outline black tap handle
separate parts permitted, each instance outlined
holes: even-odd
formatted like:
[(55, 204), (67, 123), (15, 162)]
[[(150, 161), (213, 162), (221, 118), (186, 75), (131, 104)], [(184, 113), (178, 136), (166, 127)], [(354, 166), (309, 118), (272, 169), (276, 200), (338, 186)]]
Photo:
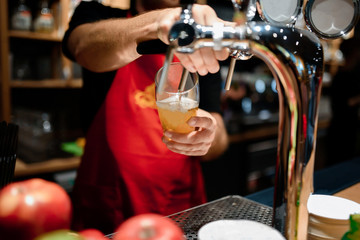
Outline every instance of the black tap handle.
[[(174, 24), (170, 30), (169, 34), (169, 38), (170, 42), (175, 42), (176, 45), (181, 46), (186, 46), (192, 43), (196, 37), (196, 31), (195, 27), (196, 23), (192, 17), (192, 5), (195, 1), (183, 0), (185, 1), (181, 1), (182, 9), (181, 15), (180, 16), (180, 20)], [(185, 3), (189, 3), (190, 4), (185, 4)]]
[[(191, 18), (191, 7), (195, 0), (181, 0), (180, 3), (183, 9), (180, 17), (180, 21), (176, 22), (171, 29), (169, 33), (169, 38), (170, 42), (176, 41), (177, 46), (184, 46), (188, 45), (193, 42), (196, 37), (194, 22), (189, 23), (189, 17)], [(137, 49), (138, 54), (154, 54), (165, 53), (167, 49), (168, 45), (167, 45), (158, 39), (154, 40), (143, 42), (138, 44)]]

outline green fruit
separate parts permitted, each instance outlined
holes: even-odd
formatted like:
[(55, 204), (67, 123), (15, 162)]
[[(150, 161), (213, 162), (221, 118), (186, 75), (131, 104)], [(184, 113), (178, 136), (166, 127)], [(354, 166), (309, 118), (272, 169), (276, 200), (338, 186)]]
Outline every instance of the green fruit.
[(359, 240), (360, 238), (360, 214), (354, 214), (350, 215), (350, 230), (346, 233), (345, 234), (342, 238), (342, 240)]
[(57, 231), (52, 231), (41, 235), (35, 238), (34, 240), (84, 240), (78, 233), (68, 230), (55, 230)]

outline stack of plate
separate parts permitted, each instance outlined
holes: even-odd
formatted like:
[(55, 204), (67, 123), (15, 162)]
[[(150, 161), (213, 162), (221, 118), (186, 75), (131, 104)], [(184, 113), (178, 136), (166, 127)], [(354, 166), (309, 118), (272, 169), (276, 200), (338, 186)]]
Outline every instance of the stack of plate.
[(324, 195), (315, 194), (310, 196), (307, 204), (309, 215), (308, 236), (308, 240), (329, 240), (327, 239), (336, 240), (341, 239), (342, 237), (350, 228), (349, 220), (350, 214), (360, 213), (360, 204), (344, 198), (334, 196)]

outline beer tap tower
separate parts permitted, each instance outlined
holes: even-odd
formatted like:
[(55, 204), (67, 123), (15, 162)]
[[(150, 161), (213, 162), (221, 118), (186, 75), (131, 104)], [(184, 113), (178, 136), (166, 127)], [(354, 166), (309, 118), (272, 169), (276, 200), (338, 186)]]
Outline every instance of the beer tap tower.
[[(235, 63), (237, 59), (245, 60), (254, 55), (264, 61), (271, 71), (276, 81), (279, 100), (279, 121), (274, 200), (273, 211), (273, 226), (278, 230), (289, 240), (298, 239), (302, 240), (307, 238), (308, 215), (307, 204), (308, 199), (313, 190), (313, 179), (318, 116), (318, 109), (321, 92), (324, 60), (322, 44), (317, 36), (331, 38), (340, 37), (351, 30), (357, 21), (359, 14), (359, 0), (353, 0), (354, 15), (349, 24), (338, 33), (333, 31), (329, 33), (321, 32), (312, 19), (312, 13), (317, 0), (301, 1), (296, 1), (296, 14), (290, 17), (288, 23), (269, 21), (260, 22), (250, 21), (256, 10), (264, 13), (265, 7), (261, 10), (262, 0), (233, 0), (237, 25), (232, 27), (217, 23), (212, 26), (200, 26), (193, 20), (191, 12), (193, 1), (181, 1), (183, 7), (180, 20), (172, 26), (169, 36), (170, 44), (167, 51), (163, 74), (161, 78), (159, 87), (160, 89), (167, 76), (167, 68), (172, 60), (174, 52), (191, 53), (200, 48), (209, 47), (216, 49), (226, 48), (230, 49), (231, 62), (227, 79), (226, 88), (229, 88)], [(309, 29), (299, 29), (293, 26), (299, 12), (299, 8), (303, 10), (305, 19)], [(281, 2), (275, 0), (273, 4)]]

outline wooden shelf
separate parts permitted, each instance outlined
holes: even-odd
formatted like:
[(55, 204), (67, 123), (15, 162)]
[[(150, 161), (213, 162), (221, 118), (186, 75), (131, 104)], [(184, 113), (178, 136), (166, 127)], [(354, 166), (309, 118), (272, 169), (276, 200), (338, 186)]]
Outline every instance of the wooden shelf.
[(24, 177), (33, 175), (49, 173), (69, 170), (73, 169), (77, 169), (79, 167), (81, 159), (80, 157), (73, 157), (71, 158), (65, 158), (53, 159), (41, 162), (35, 163), (26, 163), (19, 159), (17, 159), (16, 163), (14, 176), (15, 178), (20, 177)]
[(37, 40), (49, 41), (60, 42), (62, 41), (62, 33), (61, 35), (57, 34), (58, 33), (54, 31), (53, 33), (40, 33), (28, 31), (10, 30), (9, 31), (9, 37), (18, 38), (30, 39)]
[(56, 80), (57, 79), (49, 79), (45, 80), (14, 80), (10, 81), (10, 87), (13, 88), (81, 88), (83, 83), (81, 79), (64, 80), (60, 79)]
[[(258, 129), (248, 130), (241, 133), (233, 134), (229, 135), (229, 141), (232, 143), (244, 142), (249, 141), (255, 141), (271, 137), (277, 137), (278, 135), (278, 125), (277, 123), (270, 126), (262, 127), (256, 128)], [(325, 129), (329, 127), (330, 125), (330, 120), (328, 119), (319, 119), (318, 124), (318, 129)]]
[(244, 132), (236, 134), (229, 135), (229, 141), (232, 143), (243, 142), (256, 140), (268, 137), (277, 136), (278, 132), (278, 126), (276, 125), (273, 126), (263, 127), (256, 129), (252, 130), (248, 130)]
[[(46, 89), (57, 88), (63, 89), (74, 88), (82, 88), (82, 81), (77, 79), (73, 79), (74, 67), (71, 61), (62, 54), (61, 47), (64, 31), (68, 28), (69, 15), (72, 10), (71, 0), (54, 0), (50, 6), (53, 12), (55, 21), (55, 27), (53, 32), (49, 33), (43, 33), (32, 31), (13, 30), (9, 28), (11, 19), (9, 15), (15, 5), (12, 0), (0, 0), (0, 119), (11, 122), (12, 108), (11, 90), (17, 88), (27, 88), (30, 90), (40, 88)], [(38, 56), (37, 51), (49, 59), (50, 69), (50, 74), (48, 79), (40, 80), (30, 79), (22, 81), (18, 79), (11, 79), (11, 75), (12, 67), (16, 67), (14, 62), (19, 61), (23, 55), (28, 60), (37, 60)], [(66, 70), (66, 79), (61, 79), (61, 73)], [(34, 4), (40, 3), (40, 0), (35, 0)], [(47, 49), (43, 49), (43, 44), (45, 44)]]

